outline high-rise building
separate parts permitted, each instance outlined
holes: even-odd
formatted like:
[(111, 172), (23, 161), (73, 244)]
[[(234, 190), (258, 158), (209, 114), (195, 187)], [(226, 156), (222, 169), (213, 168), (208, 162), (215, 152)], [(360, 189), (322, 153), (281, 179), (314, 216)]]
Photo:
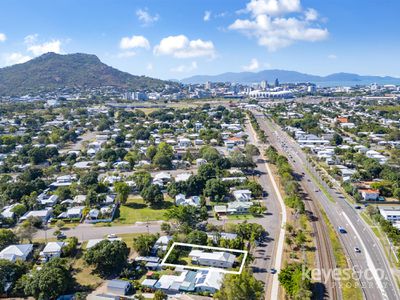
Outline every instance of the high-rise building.
[(210, 90), (212, 87), (212, 83), (209, 81), (208, 80), (205, 84), (205, 89)]
[(279, 86), (279, 81), (277, 77), (275, 80), (275, 85), (274, 83), (275, 87), (277, 87)]
[(261, 89), (266, 90), (266, 89), (268, 85), (266, 80), (262, 80), (264, 81), (261, 81), (260, 85)]

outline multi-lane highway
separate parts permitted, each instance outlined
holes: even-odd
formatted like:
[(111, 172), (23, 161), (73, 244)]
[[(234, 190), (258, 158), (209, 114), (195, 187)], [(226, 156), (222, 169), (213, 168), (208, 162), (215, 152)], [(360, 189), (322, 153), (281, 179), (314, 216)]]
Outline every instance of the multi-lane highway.
[[(317, 198), (321, 206), (326, 213), (331, 223), (337, 228), (340, 226), (344, 227), (347, 233), (338, 235), (342, 244), (350, 265), (357, 271), (358, 279), (362, 289), (365, 299), (400, 299), (400, 296), (388, 263), (383, 251), (377, 239), (371, 230), (360, 217), (357, 212), (345, 199), (339, 190), (332, 189), (326, 186), (326, 192), (330, 195), (329, 199), (320, 189), (318, 185), (322, 183), (318, 175), (307, 162), (307, 157), (296, 142), (289, 136), (278, 126), (265, 118), (263, 113), (257, 112), (255, 115), (261, 127), (266, 133), (271, 144), (279, 150), (287, 155), (294, 171), (300, 174), (305, 173), (302, 179), (302, 184), (313, 199)], [(356, 252), (354, 248), (359, 248), (361, 253)], [(315, 176), (310, 176), (311, 172), (315, 172)]]

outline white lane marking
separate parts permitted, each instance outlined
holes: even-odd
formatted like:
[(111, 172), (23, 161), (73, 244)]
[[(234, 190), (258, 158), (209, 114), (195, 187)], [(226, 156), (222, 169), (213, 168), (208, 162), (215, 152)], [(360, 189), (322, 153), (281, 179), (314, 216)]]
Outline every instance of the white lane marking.
[(343, 212), (343, 215), (349, 223), (359, 240), (364, 251), (368, 268), (369, 268), (384, 299), (389, 299), (385, 290), (382, 282), (380, 278), (379, 277), (378, 272), (367, 249), (364, 243), (356, 229), (349, 218), (345, 212)]

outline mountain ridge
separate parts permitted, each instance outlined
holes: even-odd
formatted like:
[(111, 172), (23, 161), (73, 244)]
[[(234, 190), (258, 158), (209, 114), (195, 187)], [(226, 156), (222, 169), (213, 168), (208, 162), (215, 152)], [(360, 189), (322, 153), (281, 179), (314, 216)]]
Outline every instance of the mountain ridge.
[(44, 92), (66, 87), (85, 87), (94, 88), (104, 86), (112, 86), (121, 88), (147, 90), (147, 89), (160, 90), (167, 84), (176, 85), (176, 83), (165, 81), (144, 76), (137, 76), (117, 69), (107, 65), (100, 60), (96, 55), (83, 53), (65, 54), (58, 54), (50, 52), (23, 63), (1, 68), (0, 71), (0, 95), (20, 95), (39, 91)]
[(265, 70), (257, 72), (228, 72), (215, 75), (197, 75), (182, 79), (181, 82), (187, 84), (191, 83), (198, 84), (204, 83), (208, 81), (213, 82), (232, 82), (248, 84), (258, 82), (265, 80), (272, 83), (277, 77), (280, 82), (291, 83), (309, 82), (319, 84), (317, 83), (342, 82), (358, 84), (365, 84), (366, 82), (373, 83), (395, 83), (400, 84), (400, 78), (388, 76), (358, 75), (360, 74), (342, 72), (330, 74), (326, 76), (315, 75), (294, 71), (275, 69)]

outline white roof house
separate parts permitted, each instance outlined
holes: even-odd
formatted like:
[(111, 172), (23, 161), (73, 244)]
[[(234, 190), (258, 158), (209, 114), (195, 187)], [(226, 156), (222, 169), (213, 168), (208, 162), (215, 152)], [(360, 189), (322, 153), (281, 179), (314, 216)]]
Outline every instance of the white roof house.
[(60, 257), (61, 255), (62, 248), (64, 247), (65, 243), (66, 242), (49, 242), (41, 252), (40, 254), (41, 256), (47, 258), (45, 259), (49, 259), (53, 257)]
[(172, 239), (172, 236), (160, 236), (156, 242), (155, 243), (153, 247), (153, 251), (156, 251), (160, 249), (163, 251), (166, 251), (169, 243)]
[(33, 244), (20, 244), (16, 245), (11, 245), (7, 247), (0, 252), (0, 259), (5, 259), (14, 262), (18, 260), (21, 260), (26, 261), (27, 258), (32, 251), (33, 249)]
[(384, 207), (379, 209), (380, 213), (383, 217), (386, 220), (392, 222), (396, 222), (400, 221), (400, 207)]
[(47, 220), (51, 217), (52, 213), (52, 209), (50, 208), (46, 208), (48, 209), (40, 210), (30, 211), (24, 214), (25, 215), (20, 218), (20, 221), (23, 221), (29, 218), (30, 217), (37, 217), (41, 218), (43, 222), (47, 222)]
[(243, 190), (237, 190), (233, 191), (233, 195), (236, 201), (244, 201), (244, 202), (252, 200), (251, 199), (251, 191), (247, 189)]
[(201, 271), (197, 272), (196, 277), (195, 287), (196, 291), (201, 292), (207, 292), (214, 293), (220, 289), (222, 284), (223, 278), (223, 273), (210, 270), (203, 270), (205, 271)]
[(182, 174), (177, 174), (175, 178), (175, 182), (184, 182), (188, 180), (192, 175), (191, 173), (180, 173)]
[(229, 268), (231, 268), (235, 262), (236, 256), (227, 252), (205, 252), (201, 250), (193, 250), (189, 253), (189, 257), (193, 260), (191, 261), (200, 265), (216, 267)]
[(111, 242), (116, 241), (120, 241), (123, 239), (119, 238), (107, 238), (105, 239), (94, 239), (88, 240), (88, 242), (86, 246), (86, 249), (89, 249), (93, 247), (99, 243), (100, 242), (104, 240), (109, 240)]
[(186, 196), (182, 194), (178, 194), (175, 198), (175, 201), (176, 205), (181, 206), (179, 205), (187, 206), (191, 206), (200, 207), (200, 203), (201, 199), (199, 196), (193, 196), (189, 198), (186, 198)]

